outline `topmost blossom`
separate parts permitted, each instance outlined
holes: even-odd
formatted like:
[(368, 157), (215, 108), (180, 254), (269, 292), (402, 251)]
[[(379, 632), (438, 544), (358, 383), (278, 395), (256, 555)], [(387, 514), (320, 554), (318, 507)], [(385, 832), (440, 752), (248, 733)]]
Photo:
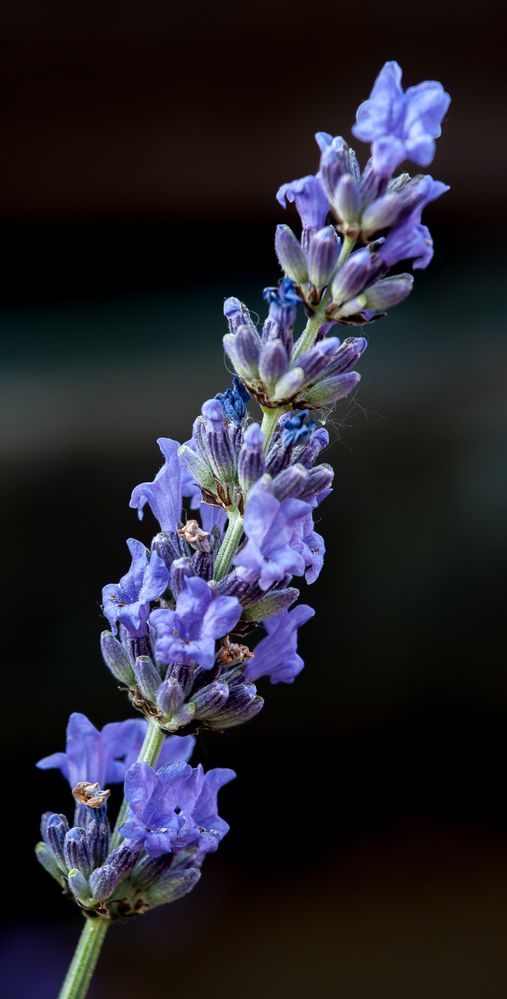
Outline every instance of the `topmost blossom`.
[(378, 75), (369, 98), (359, 106), (352, 132), (360, 140), (372, 143), (372, 157), (375, 170), (386, 175), (391, 174), (404, 159), (409, 159), (421, 166), (427, 166), (432, 162), (435, 151), (435, 139), (441, 135), (440, 125), (450, 103), (450, 97), (438, 81), (425, 81), (404, 91), (401, 84), (402, 69), (396, 61), (387, 61)]

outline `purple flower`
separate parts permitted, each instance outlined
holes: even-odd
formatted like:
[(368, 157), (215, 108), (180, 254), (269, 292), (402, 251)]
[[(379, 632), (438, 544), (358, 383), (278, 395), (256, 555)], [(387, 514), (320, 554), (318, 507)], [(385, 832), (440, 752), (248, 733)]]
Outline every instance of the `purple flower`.
[(250, 395), (237, 376), (233, 376), (233, 388), (227, 388), (224, 393), (219, 393), (214, 397), (219, 400), (226, 418), (236, 424), (240, 424), (247, 414), (246, 405), (250, 399)]
[(154, 611), (149, 620), (156, 632), (155, 648), (158, 661), (165, 664), (174, 663), (185, 665), (196, 663), (205, 669), (212, 668), (215, 658), (215, 640), (223, 637), (233, 629), (241, 615), (241, 605), (235, 597), (217, 596), (211, 585), (197, 576), (185, 579), (183, 588), (178, 597), (175, 610), (162, 609)]
[(257, 581), (262, 590), (267, 590), (276, 582), (288, 574), (303, 575), (305, 570), (304, 558), (292, 545), (297, 525), (311, 510), (311, 506), (303, 501), (290, 498), (280, 501), (274, 496), (272, 483), (268, 476), (263, 476), (251, 489), (245, 506), (244, 527), (248, 541), (235, 557), (234, 563), (237, 567), (238, 577), (248, 582)]
[(152, 552), (149, 559), (146, 547), (140, 542), (134, 539), (128, 539), (127, 544), (132, 557), (131, 567), (126, 575), (121, 578), (119, 584), (107, 584), (102, 590), (103, 612), (110, 624), (112, 631), (116, 634), (118, 623), (124, 624), (131, 637), (143, 637), (146, 633), (146, 624), (150, 609), (150, 602), (161, 596), (167, 587), (169, 580), (169, 572), (164, 562), (156, 552)]
[(295, 203), (298, 212), (304, 229), (321, 229), (325, 224), (329, 208), (328, 201), (318, 177), (310, 175), (282, 185), (277, 192), (276, 198), (282, 207), (286, 207), (286, 202)]
[(314, 615), (315, 611), (307, 605), (299, 605), (291, 611), (285, 610), (267, 620), (263, 625), (268, 635), (259, 642), (254, 651), (254, 658), (248, 661), (246, 671), (247, 679), (256, 680), (262, 676), (270, 676), (271, 682), (276, 683), (280, 682), (291, 683), (303, 668), (304, 662), (297, 652), (297, 629)]
[(376, 80), (369, 98), (361, 104), (357, 112), (356, 123), (352, 130), (355, 136), (363, 141), (372, 142), (372, 156), (375, 169), (389, 175), (406, 158), (422, 166), (430, 165), (435, 153), (435, 140), (441, 133), (440, 124), (449, 106), (450, 97), (444, 90), (441, 84), (435, 81), (427, 81), (403, 91), (401, 84), (402, 69), (396, 61), (389, 61), (383, 67)]
[(200, 765), (195, 769), (184, 763), (174, 763), (160, 768), (155, 772), (147, 763), (136, 763), (128, 770), (125, 781), (125, 796), (131, 810), (126, 822), (121, 828), (121, 833), (129, 846), (144, 846), (149, 857), (154, 858), (189, 847), (196, 847), (199, 861), (206, 853), (216, 850), (220, 841), (228, 831), (229, 825), (217, 815), (217, 795), (220, 788), (236, 776), (233, 770), (225, 769), (214, 769), (205, 774)]
[(413, 269), (423, 269), (427, 267), (433, 256), (433, 241), (429, 230), (427, 226), (409, 220), (402, 225), (391, 230), (378, 253), (379, 257), (390, 267), (404, 259), (413, 261), (412, 265)]
[(129, 506), (138, 510), (139, 519), (143, 519), (143, 507), (148, 503), (162, 530), (167, 533), (175, 530), (180, 522), (182, 505), (181, 467), (178, 452), (180, 446), (178, 442), (167, 438), (159, 438), (157, 442), (165, 459), (165, 463), (157, 474), (153, 482), (145, 482), (135, 487), (132, 493)]
[[(316, 581), (322, 570), (325, 552), (325, 543), (323, 537), (314, 530), (313, 518), (310, 513), (298, 527), (299, 541), (294, 543), (298, 550), (304, 558), (305, 564), (305, 580), (309, 585)], [(331, 488), (324, 491), (324, 495), (316, 498), (318, 502), (331, 492)]]
[(430, 177), (426, 177), (428, 182), (419, 201), (410, 213), (391, 229), (379, 250), (377, 256), (389, 267), (393, 266), (400, 261), (406, 259), (413, 259), (413, 269), (423, 269), (428, 266), (433, 256), (433, 242), (428, 227), (421, 224), (422, 211), (427, 204), (435, 200), (449, 190), (449, 186), (439, 181), (435, 181)]
[[(123, 781), (127, 770), (137, 757), (146, 733), (147, 723), (144, 719), (133, 719), (106, 724), (102, 730), (96, 729), (86, 716), (80, 713), (72, 713), (68, 721), (66, 737), (66, 751), (55, 753), (40, 760), (37, 764), (38, 769), (58, 768), (73, 788), (80, 781), (98, 782), (100, 786)], [(161, 762), (168, 763), (188, 760), (192, 752), (195, 742), (194, 738), (172, 736), (165, 741), (161, 755)]]

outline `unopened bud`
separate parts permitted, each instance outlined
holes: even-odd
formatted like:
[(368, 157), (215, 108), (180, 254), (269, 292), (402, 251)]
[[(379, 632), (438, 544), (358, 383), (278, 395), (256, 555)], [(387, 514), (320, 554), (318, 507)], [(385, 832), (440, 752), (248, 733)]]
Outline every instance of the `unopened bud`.
[(135, 682), (132, 664), (126, 651), (122, 645), (113, 635), (110, 631), (102, 631), (100, 642), (102, 655), (105, 663), (114, 677), (118, 682), (132, 688)]
[(157, 694), (161, 681), (160, 674), (149, 656), (140, 656), (135, 659), (134, 670), (137, 686), (142, 696), (149, 702), (155, 702)]
[(356, 372), (350, 372), (327, 379), (325, 379), (314, 386), (305, 393), (305, 401), (314, 408), (318, 409), (331, 407), (339, 400), (346, 397), (355, 389), (361, 378), (360, 374)]
[(340, 243), (335, 230), (332, 226), (327, 226), (311, 236), (308, 257), (308, 265), (310, 282), (316, 289), (320, 290), (328, 284), (334, 272), (338, 260), (340, 249)]
[(364, 295), (366, 302), (367, 308), (375, 310), (383, 310), (395, 306), (405, 299), (411, 292), (414, 280), (412, 275), (406, 273), (383, 279), (364, 291)]
[(307, 283), (308, 279), (308, 275), (306, 259), (300, 243), (293, 232), (290, 227), (284, 224), (279, 224), (276, 229), (275, 242), (275, 250), (281, 266), (289, 278), (291, 278), (298, 286)]

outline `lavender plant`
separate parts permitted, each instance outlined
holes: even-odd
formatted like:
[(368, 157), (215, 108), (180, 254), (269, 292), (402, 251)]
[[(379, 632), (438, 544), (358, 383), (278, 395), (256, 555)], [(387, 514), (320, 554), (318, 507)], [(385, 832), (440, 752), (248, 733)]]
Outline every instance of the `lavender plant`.
[[(111, 627), (101, 635), (102, 656), (112, 675), (141, 717), (108, 724), (99, 732), (84, 715), (73, 713), (68, 723), (66, 750), (40, 760), (39, 768), (57, 767), (71, 786), (75, 807), (72, 826), (64, 815), (47, 812), (43, 817), (36, 857), (82, 911), (86, 923), (61, 993), (61, 999), (85, 997), (106, 931), (113, 921), (181, 898), (197, 884), (206, 854), (215, 851), (229, 827), (218, 814), (217, 793), (236, 774), (230, 769), (203, 770), (188, 763), (201, 730), (221, 730), (250, 721), (264, 706), (256, 682), (291, 683), (304, 666), (297, 650), (298, 630), (315, 612), (299, 599), (294, 577), (313, 584), (322, 568), (326, 545), (314, 528), (314, 512), (332, 489), (333, 469), (319, 459), (330, 439), (324, 423), (335, 405), (355, 391), (361, 375), (354, 369), (368, 345), (365, 336), (330, 336), (336, 326), (367, 326), (411, 293), (413, 275), (390, 271), (403, 260), (410, 261), (413, 270), (427, 267), (433, 254), (431, 235), (421, 220), (423, 207), (449, 189), (426, 174), (393, 173), (407, 159), (424, 168), (430, 164), (450, 98), (439, 83), (428, 81), (403, 91), (399, 64), (388, 61), (377, 78), (370, 96), (358, 109), (353, 135), (371, 145), (371, 155), (361, 171), (355, 152), (342, 137), (319, 132), (320, 165), (317, 173), (282, 185), (277, 195), (280, 204), (294, 203), (302, 225), (299, 237), (284, 223), (276, 228), (275, 248), (284, 275), (278, 286), (264, 290), (269, 312), (260, 330), (244, 304), (234, 297), (225, 301), (225, 352), (235, 371), (232, 386), (204, 403), (187, 444), (164, 438), (157, 440), (165, 462), (153, 481), (136, 486), (129, 501), (141, 520), (148, 505), (161, 528), (149, 546), (129, 538), (130, 568), (120, 581), (103, 588), (103, 612)], [(109, 784), (124, 783), (124, 799), (113, 831), (108, 816)], [(247, 407), (252, 400), (261, 407), (262, 423), (252, 421)], [(306, 328), (294, 339), (297, 311), (306, 313)]]

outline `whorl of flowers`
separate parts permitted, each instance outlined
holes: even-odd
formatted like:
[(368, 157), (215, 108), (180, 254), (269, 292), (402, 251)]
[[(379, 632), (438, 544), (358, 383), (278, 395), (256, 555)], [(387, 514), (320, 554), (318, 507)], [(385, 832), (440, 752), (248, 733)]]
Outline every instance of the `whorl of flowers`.
[[(103, 587), (103, 613), (110, 624), (101, 641), (103, 660), (141, 718), (108, 724), (99, 733), (83, 715), (71, 715), (65, 751), (43, 759), (40, 768), (58, 767), (70, 784), (76, 804), (73, 826), (64, 815), (45, 813), (36, 857), (86, 913), (108, 920), (178, 899), (197, 883), (204, 857), (216, 848), (229, 827), (217, 812), (217, 792), (235, 773), (221, 768), (205, 773), (187, 762), (201, 729), (219, 731), (248, 722), (263, 708), (258, 682), (291, 683), (304, 667), (297, 649), (299, 629), (315, 612), (299, 599), (299, 586), (315, 582), (323, 566), (325, 543), (313, 524), (316, 510), (332, 489), (333, 469), (321, 458), (330, 438), (323, 425), (333, 407), (356, 389), (360, 376), (355, 369), (368, 344), (365, 336), (338, 338), (340, 325), (366, 327), (411, 292), (414, 277), (390, 270), (405, 260), (415, 269), (428, 266), (433, 253), (430, 233), (421, 220), (424, 207), (449, 188), (426, 174), (393, 173), (407, 158), (423, 168), (431, 162), (449, 98), (438, 83), (428, 81), (403, 92), (399, 65), (389, 61), (380, 72), (369, 99), (360, 106), (353, 132), (358, 139), (371, 143), (371, 156), (362, 168), (344, 137), (317, 132), (320, 160), (317, 173), (282, 185), (277, 196), (281, 206), (294, 202), (302, 227), (298, 236), (286, 224), (277, 226), (275, 249), (284, 274), (278, 286), (264, 290), (269, 314), (259, 329), (245, 305), (233, 297), (225, 301), (225, 352), (235, 371), (232, 386), (204, 403), (185, 445), (166, 437), (158, 440), (164, 463), (152, 481), (135, 486), (129, 503), (142, 521), (147, 506), (160, 527), (150, 543), (129, 538), (130, 567), (120, 581)], [(107, 815), (109, 784), (124, 781), (125, 801), (113, 836)], [(253, 419), (248, 407), (252, 400), (260, 405), (263, 420)], [(293, 332), (302, 313), (307, 324), (299, 336)]]

